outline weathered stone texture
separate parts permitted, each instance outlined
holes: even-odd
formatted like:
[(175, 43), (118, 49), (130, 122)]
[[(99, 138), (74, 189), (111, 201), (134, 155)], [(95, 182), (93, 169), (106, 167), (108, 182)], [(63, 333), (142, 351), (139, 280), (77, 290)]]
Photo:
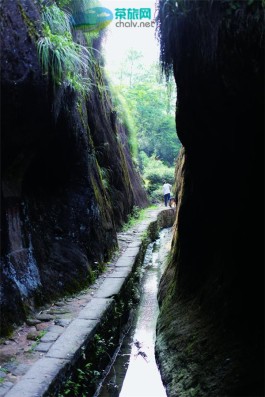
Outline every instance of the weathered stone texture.
[[(184, 148), (179, 158), (176, 172), (177, 180), (177, 212), (171, 261), (161, 281), (159, 297), (161, 312), (158, 322), (157, 352), (163, 378), (170, 397), (207, 396), (264, 396), (264, 349), (263, 324), (264, 304), (263, 293), (264, 271), (261, 259), (263, 199), (262, 184), (264, 180), (263, 157), (264, 40), (263, 7), (261, 2), (238, 2), (235, 14), (231, 7), (231, 2), (178, 2), (180, 8), (185, 5), (190, 11), (175, 10), (160, 1), (163, 51), (172, 61), (178, 96), (177, 120), (177, 131)], [(172, 12), (168, 18), (162, 18), (165, 11)]]
[[(147, 203), (147, 197), (141, 185), (140, 177), (133, 166), (128, 147), (127, 132), (113, 116), (112, 100), (106, 90), (102, 99), (96, 79), (87, 101), (69, 88), (62, 86), (54, 88), (54, 83), (43, 75), (38, 59), (36, 43), (41, 34), (40, 13), (39, 5), (34, 0), (3, 0), (1, 4), (1, 58), (2, 170), (2, 185), (1, 208), (2, 221), (1, 250), (3, 269), (1, 284), (1, 325), (3, 333), (9, 333), (11, 324), (24, 321), (27, 313), (38, 305), (59, 296), (79, 290), (90, 283), (92, 270), (108, 259), (117, 245), (117, 230), (126, 219), (135, 204), (143, 208)], [(108, 182), (104, 185), (100, 167), (108, 171)], [(84, 44), (81, 32), (76, 38)]]

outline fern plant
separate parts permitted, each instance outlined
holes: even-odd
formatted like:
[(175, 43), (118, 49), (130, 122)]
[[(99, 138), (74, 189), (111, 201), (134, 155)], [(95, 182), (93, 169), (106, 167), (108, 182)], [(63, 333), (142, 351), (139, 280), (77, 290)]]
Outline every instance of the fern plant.
[(44, 7), (42, 13), (42, 20), (43, 36), (37, 41), (37, 47), (39, 59), (44, 73), (50, 76), (56, 85), (64, 84), (81, 93), (84, 94), (90, 90), (92, 83), (89, 77), (89, 68), (93, 67), (94, 59), (91, 50), (73, 41), (71, 30), (70, 18), (68, 14), (54, 4), (53, 5)]

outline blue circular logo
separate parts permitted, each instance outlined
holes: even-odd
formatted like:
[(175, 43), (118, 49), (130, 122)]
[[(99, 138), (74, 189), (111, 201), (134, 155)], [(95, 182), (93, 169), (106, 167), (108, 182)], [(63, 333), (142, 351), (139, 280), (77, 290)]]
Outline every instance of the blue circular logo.
[(107, 8), (103, 7), (93, 7), (87, 9), (83, 12), (74, 12), (72, 15), (72, 23), (75, 28), (86, 32), (89, 31), (101, 30), (108, 26), (113, 19), (113, 15), (112, 11)]

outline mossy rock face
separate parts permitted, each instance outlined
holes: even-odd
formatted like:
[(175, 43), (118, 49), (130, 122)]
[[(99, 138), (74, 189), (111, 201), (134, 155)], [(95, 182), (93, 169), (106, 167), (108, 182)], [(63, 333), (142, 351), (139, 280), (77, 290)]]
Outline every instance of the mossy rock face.
[[(91, 137), (95, 150), (95, 155), (100, 168), (107, 171), (107, 182), (106, 193), (112, 207), (114, 216), (115, 224), (120, 227), (131, 211), (134, 205), (138, 206), (141, 208), (148, 204), (147, 196), (143, 189), (140, 177), (135, 171), (128, 143), (128, 133), (124, 126), (120, 124), (114, 111), (112, 102), (106, 90), (102, 90), (100, 86), (94, 89), (89, 98), (87, 105), (88, 110), (87, 114)], [(100, 70), (95, 70), (95, 76), (103, 85), (107, 85), (107, 81)], [(96, 110), (102, 107), (102, 114)]]
[(163, 64), (167, 71), (172, 67), (177, 85), (178, 105), (176, 120), (178, 135), (185, 148), (178, 161), (176, 172), (177, 203), (175, 228), (170, 261), (160, 283), (159, 300), (161, 311), (158, 321), (156, 350), (163, 378), (170, 397), (203, 396), (264, 396), (264, 352), (263, 322), (264, 304), (263, 293), (264, 269), (258, 255), (262, 245), (259, 218), (263, 212), (263, 194), (260, 181), (264, 179), (264, 168), (262, 163), (264, 80), (264, 10), (262, 2), (199, 2), (191, 1), (167, 2), (161, 1), (159, 14)]
[[(80, 290), (92, 281), (92, 276), (117, 247), (117, 230), (126, 219), (134, 205), (145, 206), (148, 202), (139, 177), (134, 168), (128, 147), (126, 132), (112, 116), (112, 104), (106, 90), (101, 90), (103, 76), (98, 71), (92, 76), (94, 91), (90, 93), (89, 100), (63, 84), (58, 86), (42, 73), (37, 54), (36, 39), (41, 32), (40, 19), (41, 10), (34, 0), (22, 0), (11, 2), (4, 0), (1, 4), (1, 43), (2, 59), (1, 72), (2, 144), (4, 148), (2, 159), (2, 196), (3, 242), (1, 252), (6, 275), (1, 291), (1, 312), (7, 321), (3, 325), (3, 333), (7, 333), (11, 325), (25, 320), (25, 313), (54, 298)], [(30, 289), (25, 281), (30, 262), (33, 270)], [(76, 35), (83, 46), (87, 43), (81, 32)], [(28, 253), (28, 261), (22, 260), (18, 252)], [(109, 171), (109, 182), (103, 174), (102, 168)], [(99, 49), (100, 37), (96, 44)]]

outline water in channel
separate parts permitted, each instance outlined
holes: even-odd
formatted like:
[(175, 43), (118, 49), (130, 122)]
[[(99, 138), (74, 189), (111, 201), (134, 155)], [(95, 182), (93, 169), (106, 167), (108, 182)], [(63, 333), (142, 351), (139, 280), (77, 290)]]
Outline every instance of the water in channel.
[(170, 249), (172, 234), (171, 228), (167, 228), (162, 230), (157, 240), (149, 245), (145, 257), (142, 269), (143, 273), (141, 281), (141, 298), (136, 313), (134, 321), (130, 331), (124, 339), (121, 348), (113, 366), (100, 391), (97, 397), (167, 397), (155, 359), (155, 351), (156, 323), (159, 310), (157, 300), (158, 285), (164, 270), (167, 256)]

